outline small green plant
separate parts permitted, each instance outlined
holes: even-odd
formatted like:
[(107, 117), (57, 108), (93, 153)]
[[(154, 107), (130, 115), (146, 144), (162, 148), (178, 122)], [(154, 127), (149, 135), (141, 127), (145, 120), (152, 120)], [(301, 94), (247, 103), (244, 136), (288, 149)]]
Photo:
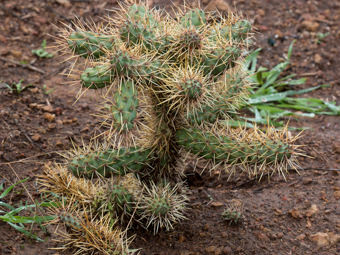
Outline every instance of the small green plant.
[(53, 206), (54, 202), (44, 202), (32, 204), (27, 204), (16, 207), (8, 203), (4, 202), (4, 200), (17, 185), (26, 182), (28, 178), (21, 180), (5, 189), (3, 182), (0, 186), (0, 192), (2, 192), (0, 196), (0, 221), (6, 222), (8, 224), (16, 230), (24, 234), (29, 237), (38, 241), (44, 241), (29, 230), (25, 224), (37, 224), (39, 225), (45, 222), (53, 220), (55, 216), (40, 216), (36, 215), (32, 216), (22, 216), (18, 214), (25, 211), (28, 212), (35, 208), (49, 207)]
[(54, 93), (52, 92), (56, 89), (54, 88), (49, 89), (46, 85), (45, 83), (42, 88), (42, 90), (45, 95), (50, 95), (48, 94)]
[(34, 87), (33, 86), (32, 84), (29, 84), (25, 86), (22, 85), (23, 79), (22, 79), (17, 83), (14, 82), (10, 85), (5, 83), (5, 86), (9, 89), (11, 93), (19, 95), (20, 94), (24, 91), (30, 87)]
[(236, 224), (240, 223), (243, 219), (243, 205), (241, 201), (236, 199), (233, 199), (229, 201), (224, 210), (222, 213), (222, 217), (225, 221), (229, 222), (229, 225)]
[(329, 102), (321, 99), (313, 98), (309, 98), (293, 97), (303, 94), (325, 87), (330, 86), (326, 84), (298, 90), (293, 89), (295, 86), (304, 84), (307, 78), (294, 79), (296, 74), (283, 75), (284, 71), (289, 67), (293, 48), (294, 40), (289, 47), (287, 56), (285, 61), (281, 62), (270, 70), (264, 67), (257, 68), (257, 59), (261, 49), (257, 49), (248, 56), (245, 64), (252, 74), (250, 78), (253, 85), (250, 89), (250, 97), (242, 107), (253, 114), (253, 117), (238, 116), (233, 120), (227, 120), (228, 124), (237, 126), (242, 125), (253, 127), (250, 122), (264, 125), (269, 124), (277, 127), (281, 127), (285, 125), (284, 121), (278, 120), (281, 118), (291, 116), (315, 117), (315, 115), (340, 115), (340, 106), (337, 106), (335, 102)]
[(32, 53), (37, 56), (41, 58), (52, 58), (54, 55), (53, 54), (48, 52), (45, 50), (46, 46), (46, 40), (43, 40), (43, 41), (40, 48), (32, 50)]
[(317, 44), (321, 44), (326, 37), (330, 34), (329, 32), (325, 33), (319, 32), (316, 34), (316, 42)]

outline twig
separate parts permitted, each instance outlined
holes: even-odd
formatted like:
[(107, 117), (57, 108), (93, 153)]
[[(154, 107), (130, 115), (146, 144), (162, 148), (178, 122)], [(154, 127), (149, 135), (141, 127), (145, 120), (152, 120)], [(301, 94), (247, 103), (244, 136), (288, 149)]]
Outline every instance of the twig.
[(306, 73), (300, 74), (301, 77), (308, 76), (314, 76), (319, 74), (319, 72), (309, 72), (311, 73)]
[[(337, 169), (333, 168), (335, 169), (331, 168), (327, 169), (323, 168), (316, 168), (310, 167), (312, 168), (303, 168), (298, 170), (312, 170), (327, 171), (340, 171), (340, 169)], [(290, 170), (294, 170), (292, 169), (287, 169)]]
[[(248, 180), (237, 185), (232, 188), (234, 190), (256, 182), (259, 181), (258, 178), (255, 178)], [(340, 169), (330, 168), (329, 169), (321, 168), (308, 167), (308, 168), (297, 169), (300, 170), (304, 171), (308, 170), (325, 171), (340, 171)], [(296, 169), (292, 168), (291, 169), (287, 169), (287, 171), (296, 171)]]
[(38, 72), (42, 74), (45, 74), (45, 70), (44, 72), (43, 70), (33, 66), (29, 64), (23, 64), (19, 62), (12, 60), (2, 57), (0, 57), (0, 61), (1, 60), (5, 62), (9, 62), (16, 65), (20, 66), (24, 68), (30, 69), (30, 70)]
[[(21, 184), (25, 190), (27, 194), (34, 204), (36, 204), (31, 194), (23, 183), (21, 183)], [(13, 167), (9, 164), (8, 165), (19, 181), (20, 180), (21, 180), (16, 172)]]
[(331, 21), (325, 20), (327, 19), (319, 18), (315, 18), (315, 20), (321, 22), (325, 23), (329, 25), (333, 25), (334, 23)]
[(58, 150), (60, 151), (54, 151), (43, 153), (28, 157), (15, 161), (7, 162), (0, 162), (0, 165), (7, 165), (12, 164), (19, 163), (32, 162), (27, 160), (29, 160), (29, 159), (38, 157), (48, 155), (54, 153), (59, 154), (59, 152), (63, 152), (63, 150)]

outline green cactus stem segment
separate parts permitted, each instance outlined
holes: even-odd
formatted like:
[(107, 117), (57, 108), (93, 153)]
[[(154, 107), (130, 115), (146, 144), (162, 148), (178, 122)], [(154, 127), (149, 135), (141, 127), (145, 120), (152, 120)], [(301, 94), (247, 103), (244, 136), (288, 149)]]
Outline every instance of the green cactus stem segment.
[(184, 32), (179, 36), (179, 40), (178, 44), (182, 46), (181, 48), (184, 49), (192, 50), (201, 48), (202, 40), (200, 34), (195, 30), (189, 30)]
[(96, 33), (92, 32), (82, 31), (74, 31), (69, 37), (67, 41), (69, 46), (74, 52), (74, 53), (79, 55), (85, 58), (89, 57), (98, 58), (105, 55), (105, 50), (111, 50), (114, 44), (114, 36), (110, 36)]
[(177, 130), (176, 136), (178, 144), (186, 149), (186, 150), (206, 159), (215, 161), (216, 162), (221, 162), (237, 164), (238, 163), (257, 164), (265, 162), (269, 164), (271, 163), (280, 162), (286, 158), (290, 158), (289, 145), (279, 141), (271, 141), (273, 140), (251, 142), (239, 141), (223, 135), (217, 136), (210, 132), (205, 132), (198, 129), (189, 128), (187, 129), (181, 129)]
[(125, 81), (121, 83), (120, 87), (114, 95), (114, 105), (112, 105), (110, 110), (112, 114), (114, 120), (114, 124), (117, 130), (121, 131), (125, 131), (130, 130), (134, 127), (134, 121), (137, 116), (137, 110), (138, 104), (137, 91), (133, 81), (129, 80), (130, 81)]
[(131, 213), (132, 211), (133, 196), (129, 192), (123, 185), (117, 184), (113, 185), (111, 190), (110, 191), (109, 206), (111, 210), (120, 210), (125, 212), (126, 213)]
[(140, 78), (152, 78), (152, 76), (156, 71), (159, 66), (159, 62), (157, 61), (150, 62), (144, 59), (131, 56), (130, 52), (124, 51), (117, 51), (116, 53), (110, 62), (111, 64), (111, 69), (114, 76), (133, 78), (133, 79), (137, 80)]
[(202, 93), (202, 85), (200, 81), (193, 79), (188, 79), (178, 84), (180, 85), (182, 94), (186, 96), (189, 100), (197, 100), (200, 96)]
[(126, 42), (130, 46), (140, 44), (144, 45), (146, 48), (150, 49), (154, 47), (155, 37), (156, 39), (155, 33), (158, 26), (157, 22), (151, 13), (147, 10), (145, 6), (133, 4), (129, 9), (127, 14), (127, 18), (123, 25), (121, 26), (120, 31), (120, 37), (122, 41)]
[(203, 60), (203, 64), (204, 68), (203, 70), (206, 75), (210, 74), (214, 76), (220, 75), (221, 74), (226, 70), (234, 66), (235, 65), (234, 61), (241, 55), (241, 50), (235, 47), (229, 47), (225, 49), (219, 48), (221, 49), (216, 49), (210, 52), (204, 56)]
[(206, 19), (204, 11), (199, 9), (195, 9), (186, 13), (181, 19), (181, 24), (185, 27), (189, 28), (193, 26), (198, 28), (206, 24)]
[(103, 88), (111, 84), (112, 78), (110, 67), (106, 65), (98, 65), (100, 66), (96, 66), (93, 68), (88, 68), (82, 73), (80, 78), (83, 86), (90, 89), (98, 89)]
[(219, 117), (219, 113), (220, 109), (208, 105), (204, 105), (199, 109), (195, 110), (187, 114), (186, 118), (191, 125), (195, 125), (196, 124), (200, 125), (205, 122), (210, 123), (214, 123), (217, 119)]
[(251, 31), (251, 25), (249, 21), (245, 20), (240, 20), (231, 26), (225, 26), (221, 28), (219, 32), (222, 37), (227, 39), (229, 40), (231, 39), (237, 42), (241, 41), (247, 38), (248, 33)]
[(79, 155), (72, 160), (69, 165), (69, 169), (75, 176), (80, 177), (84, 177), (89, 178), (96, 174), (96, 173), (102, 176), (107, 177), (114, 175), (124, 175), (128, 172), (137, 172), (141, 170), (146, 167), (148, 162), (152, 159), (151, 150), (147, 149), (133, 148), (122, 148), (118, 150), (110, 150), (102, 152), (95, 152), (89, 153), (85, 155)]
[(150, 210), (154, 212), (153, 213), (157, 215), (164, 216), (168, 213), (171, 208), (166, 198), (162, 197), (157, 197), (159, 198), (155, 198), (155, 199), (150, 205)]

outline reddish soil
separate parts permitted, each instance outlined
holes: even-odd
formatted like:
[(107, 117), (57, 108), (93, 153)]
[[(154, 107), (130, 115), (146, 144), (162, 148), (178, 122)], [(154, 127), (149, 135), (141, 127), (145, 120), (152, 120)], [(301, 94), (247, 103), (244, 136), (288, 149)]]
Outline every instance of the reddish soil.
[[(115, 1), (55, 0), (44, 1), (32, 0), (12, 0), (0, 3), (0, 61), (1, 65), (0, 82), (0, 181), (8, 185), (26, 177), (31, 177), (25, 185), (34, 199), (39, 199), (40, 195), (35, 184), (35, 176), (42, 173), (42, 167), (45, 162), (61, 159), (57, 153), (72, 147), (72, 141), (80, 143), (82, 138), (86, 142), (96, 130), (96, 119), (89, 114), (94, 113), (96, 94), (88, 93), (74, 104), (77, 88), (68, 86), (67, 79), (59, 74), (69, 67), (69, 63), (61, 63), (56, 59), (38, 59), (30, 51), (39, 47), (43, 39), (47, 39), (47, 45), (53, 45), (53, 36), (58, 32), (54, 24), (71, 22), (75, 16), (97, 20), (116, 5)], [(285, 182), (281, 176), (259, 182), (240, 178), (227, 182), (225, 177), (202, 175), (189, 178), (191, 210), (187, 213), (188, 219), (171, 232), (163, 232), (155, 236), (140, 230), (132, 246), (142, 248), (141, 254), (179, 254), (183, 255), (210, 254), (340, 254), (340, 242), (319, 247), (311, 237), (318, 232), (340, 234), (340, 217), (339, 196), (340, 184), (339, 171), (303, 170), (298, 174), (292, 171)], [(292, 40), (296, 38), (290, 71), (309, 78), (304, 87), (326, 83), (332, 86), (312, 92), (309, 96), (336, 101), (340, 105), (340, 63), (337, 58), (340, 54), (340, 1), (306, 1), (302, 0), (286, 1), (239, 0), (227, 1), (233, 10), (237, 10), (254, 22), (257, 28), (255, 48), (263, 48), (260, 64), (269, 67), (279, 62)], [(314, 158), (301, 158), (302, 168), (340, 168), (340, 117), (319, 116), (312, 119), (293, 119), (291, 125), (310, 128), (298, 142), (305, 145), (306, 154)], [(55, 247), (54, 236), (37, 229), (37, 233), (47, 241), (42, 243), (31, 240), (0, 221), (0, 254), (57, 254), (51, 248)], [(230, 198), (243, 200), (245, 210), (243, 222), (231, 227), (221, 217), (224, 205)], [(31, 84), (35, 85), (18, 95), (10, 93), (3, 83), (11, 84), (22, 79), (24, 85)], [(16, 204), (30, 200), (22, 186), (18, 186), (17, 191), (6, 201)], [(14, 64), (9, 60), (27, 62), (43, 71), (42, 73)], [(153, 1), (155, 6), (168, 7), (168, 1)], [(330, 34), (317, 44), (318, 32)], [(274, 47), (267, 44), (268, 38), (275, 39)], [(213, 1), (203, 0), (203, 7)], [(317, 212), (310, 210), (316, 206)]]

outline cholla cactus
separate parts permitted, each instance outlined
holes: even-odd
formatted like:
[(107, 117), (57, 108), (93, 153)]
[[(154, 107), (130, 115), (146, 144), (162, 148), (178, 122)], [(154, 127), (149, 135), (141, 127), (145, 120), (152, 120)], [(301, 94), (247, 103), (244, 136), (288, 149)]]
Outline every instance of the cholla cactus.
[(237, 199), (233, 199), (229, 201), (228, 202), (223, 212), (222, 213), (222, 217), (225, 221), (229, 222), (230, 226), (232, 224), (237, 224), (243, 220), (243, 215), (244, 207), (242, 201)]
[[(123, 5), (104, 26), (100, 25), (94, 27), (78, 24), (63, 30), (60, 39), (60, 47), (68, 53), (72, 53), (77, 60), (85, 57), (87, 67), (76, 75), (82, 88), (103, 91), (103, 101), (98, 103), (98, 115), (103, 117), (103, 126), (108, 128), (104, 134), (105, 146), (88, 147), (70, 152), (67, 158), (66, 166), (75, 177), (92, 179), (98, 177), (103, 184), (97, 194), (88, 197), (94, 197), (92, 203), (86, 210), (97, 210), (96, 215), (109, 215), (113, 218), (128, 214), (141, 224), (152, 225), (155, 232), (162, 228), (171, 229), (174, 223), (185, 218), (184, 211), (188, 200), (177, 184), (182, 174), (179, 164), (179, 157), (185, 153), (208, 162), (213, 166), (223, 165), (234, 172), (242, 168), (251, 176), (260, 176), (278, 171), (283, 173), (288, 166), (294, 166), (294, 156), (297, 147), (293, 145), (295, 139), (288, 135), (287, 130), (277, 131), (270, 128), (265, 132), (259, 130), (231, 129), (223, 124), (223, 120), (233, 117), (247, 97), (250, 84), (244, 61), (250, 39), (251, 26), (249, 22), (231, 14), (226, 19), (217, 13), (207, 13), (199, 9), (186, 7), (174, 16), (149, 8), (145, 3), (135, 3), (128, 5)], [(111, 177), (109, 182), (101, 177)], [(123, 179), (128, 176), (129, 182)]]

